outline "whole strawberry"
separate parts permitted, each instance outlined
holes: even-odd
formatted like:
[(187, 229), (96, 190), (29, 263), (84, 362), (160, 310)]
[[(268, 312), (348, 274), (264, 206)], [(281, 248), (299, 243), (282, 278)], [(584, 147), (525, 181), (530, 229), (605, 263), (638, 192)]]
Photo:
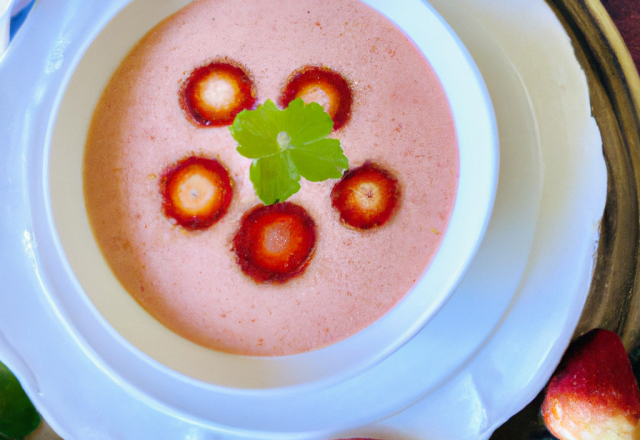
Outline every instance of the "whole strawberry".
[(571, 344), (558, 368), (550, 381), (542, 408), (542, 415), (549, 430), (557, 437), (562, 440), (640, 440), (640, 392), (626, 352), (617, 334), (607, 330), (597, 329), (584, 335)]

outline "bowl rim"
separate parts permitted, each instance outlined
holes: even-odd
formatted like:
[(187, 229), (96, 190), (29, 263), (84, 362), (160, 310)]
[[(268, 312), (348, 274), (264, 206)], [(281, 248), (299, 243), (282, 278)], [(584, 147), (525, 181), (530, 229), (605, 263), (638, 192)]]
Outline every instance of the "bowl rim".
[[(245, 389), (212, 384), (177, 372), (144, 354), (113, 328), (88, 298), (83, 295), (80, 301), (73, 294), (59, 293), (84, 291), (65, 255), (65, 249), (59, 239), (52, 209), (48, 185), (52, 178), (49, 169), (51, 145), (47, 145), (44, 163), (44, 195), (48, 216), (47, 228), (52, 237), (51, 247), (61, 258), (61, 264), (47, 272), (56, 293), (49, 293), (62, 317), (90, 357), (130, 383), (145, 382), (142, 370), (150, 369), (160, 377), (168, 377), (185, 386), (232, 399), (272, 399), (280, 401), (282, 397), (305, 399), (325, 387), (345, 380), (373, 366), (400, 347), (425, 325), (429, 318), (435, 315), (451, 294), (473, 258), (488, 224), (496, 192), (498, 168), (498, 149), (497, 130), (490, 98), (481, 76), (471, 57), (455, 34), (431, 7), (417, 0), (403, 0), (402, 5), (407, 8), (421, 7), (422, 14), (409, 14), (413, 26), (423, 28), (425, 16), (448, 34), (448, 44), (456, 48), (458, 57), (454, 63), (464, 62), (467, 69), (466, 76), (459, 72), (455, 75), (456, 81), (462, 82), (468, 87), (459, 91), (452, 75), (449, 82), (438, 69), (439, 62), (452, 64), (453, 58), (449, 46), (441, 50), (438, 63), (429, 55), (429, 60), (440, 79), (453, 107), (464, 109), (460, 115), (453, 112), (458, 140), (474, 148), (475, 155), (464, 161), (460, 157), (460, 184), (473, 185), (474, 191), (469, 193), (467, 200), (457, 196), (451, 217), (449, 232), (453, 225), (467, 231), (473, 238), (463, 243), (452, 243), (452, 234), (446, 234), (427, 274), (435, 266), (446, 264), (440, 250), (450, 248), (455, 255), (463, 246), (465, 258), (459, 259), (451, 277), (446, 280), (438, 298), (429, 304), (411, 299), (409, 295), (399, 303), (402, 307), (425, 310), (420, 317), (395, 340), (366, 361), (329, 378), (297, 384), (256, 389)], [(281, 357), (273, 363), (317, 356), (321, 352), (348, 352), (351, 348), (344, 342), (362, 340), (362, 332), (332, 346), (313, 352)], [(396, 5), (392, 7), (382, 0), (364, 1), (384, 14), (393, 22), (402, 21), (401, 8)], [(484, 167), (490, 170), (482, 184), (465, 180), (468, 170)], [(479, 125), (474, 133), (462, 132), (456, 118), (468, 118)], [(165, 395), (161, 396), (147, 388), (145, 393), (172, 406), (181, 406)], [(470, 227), (465, 222), (470, 212), (464, 203), (472, 203), (472, 214), (481, 219)], [(469, 93), (475, 93), (483, 118), (478, 118), (475, 107), (469, 105)], [(386, 316), (368, 328), (380, 335), (388, 331), (382, 324)], [(121, 360), (124, 352), (131, 358), (122, 364), (116, 366), (109, 358)], [(105, 334), (97, 339), (91, 332), (95, 330), (95, 325), (100, 326)], [(69, 81), (82, 56), (80, 52), (69, 76)], [(403, 312), (397, 305), (389, 314)]]

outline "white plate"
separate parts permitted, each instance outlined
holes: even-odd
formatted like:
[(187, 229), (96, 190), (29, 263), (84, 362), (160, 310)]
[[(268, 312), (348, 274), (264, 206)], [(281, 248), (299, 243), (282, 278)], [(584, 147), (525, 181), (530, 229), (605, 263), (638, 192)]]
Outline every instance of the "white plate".
[[(128, 341), (113, 330), (96, 310), (101, 304), (82, 292), (81, 283), (93, 277), (104, 283), (93, 264), (79, 271), (74, 262), (90, 259), (93, 241), (87, 224), (54, 230), (51, 207), (58, 226), (72, 224), (72, 220), (83, 218), (81, 165), (66, 167), (71, 162), (80, 162), (88, 117), (98, 98), (99, 86), (91, 93), (70, 93), (60, 100), (66, 87), (77, 92), (82, 89), (75, 75), (68, 79), (85, 47), (94, 38), (81, 32), (75, 37), (66, 36), (63, 48), (54, 45), (47, 54), (59, 57), (53, 61), (36, 56), (38, 41), (16, 40), (8, 55), (19, 47), (26, 56), (6, 59), (15, 71), (33, 70), (41, 74), (14, 90), (9, 102), (19, 102), (21, 97), (41, 91), (53, 99), (34, 103), (23, 126), (13, 124), (14, 132), (42, 134), (42, 140), (15, 142), (10, 145), (28, 157), (23, 170), (29, 182), (21, 188), (26, 196), (30, 243), (33, 247), (38, 281), (43, 285), (38, 293), (44, 294), (70, 335), (100, 368), (122, 383), (132, 393), (141, 395), (153, 405), (182, 414), (187, 418), (228, 430), (266, 432), (320, 432), (354, 426), (390, 415), (410, 403), (406, 398), (422, 392), (411, 379), (394, 383), (371, 381), (365, 394), (358, 380), (317, 382), (325, 367), (330, 378), (333, 368), (353, 356), (344, 350), (367, 352), (362, 340), (365, 335), (374, 351), (389, 346), (383, 340), (393, 334), (384, 323), (401, 306), (419, 314), (435, 312), (432, 303), (420, 304), (412, 294), (385, 317), (354, 337), (326, 349), (293, 357), (262, 359), (232, 357), (233, 367), (222, 368), (223, 382), (192, 374), (199, 365), (208, 374), (206, 366), (222, 364), (225, 360), (219, 353), (205, 351), (218, 356), (213, 359), (196, 354), (196, 360), (179, 352), (164, 362), (140, 352), (134, 345), (135, 338), (146, 332), (140, 320), (126, 304), (119, 308), (126, 319), (117, 318), (130, 332)], [(405, 0), (386, 10), (393, 19), (405, 19), (404, 29), (417, 40), (440, 75), (451, 104), (461, 148), (460, 191), (444, 241), (426, 276), (454, 271), (460, 273), (459, 263), (439, 256), (455, 250), (465, 266), (468, 252), (454, 244), (458, 238), (485, 229), (487, 217), (495, 175), (495, 129), (489, 112), (486, 88), (476, 80), (475, 66), (466, 67), (471, 59), (447, 31), (437, 15), (415, 0)], [(76, 72), (87, 74), (86, 66), (99, 67), (92, 77), (96, 84), (104, 84), (117, 62), (149, 28), (185, 2), (163, 2), (151, 11), (150, 2), (137, 1), (130, 4), (116, 20), (117, 26), (108, 28), (113, 36), (88, 50)], [(73, 22), (89, 26), (106, 7), (97, 6), (79, 11)], [(61, 377), (65, 374), (65, 357), (70, 354), (61, 348), (55, 361), (48, 359), (49, 375)], [(45, 20), (54, 22), (61, 16), (64, 24), (75, 11), (69, 2), (67, 10), (46, 11)], [(439, 38), (426, 42), (410, 27), (425, 22)], [(484, 199), (477, 206), (480, 216), (472, 211), (460, 216), (458, 208), (465, 197), (473, 202)], [(157, 355), (159, 343), (177, 345), (163, 334), (149, 340)], [(291, 375), (307, 371), (316, 372), (313, 384)], [(316, 368), (300, 369), (286, 367), (292, 360)], [(309, 359), (327, 353), (333, 353), (326, 361), (312, 363)], [(187, 370), (188, 374), (180, 374), (166, 367), (167, 362)], [(53, 203), (55, 194), (57, 200), (80, 200), (71, 206)], [(469, 180), (473, 168), (489, 170)], [(21, 324), (8, 320), (3, 324), (11, 331)], [(72, 145), (76, 146), (70, 155), (58, 154)], [(34, 9), (32, 19), (37, 23), (41, 9)], [(36, 115), (46, 122), (31, 126)], [(66, 126), (80, 127), (77, 131), (59, 129)], [(443, 70), (448, 64), (454, 64), (458, 70)], [(72, 219), (59, 223), (60, 215), (66, 215)], [(385, 8), (384, 2), (369, 1), (378, 7)], [(432, 293), (447, 292), (436, 285)], [(14, 280), (14, 290), (25, 286)], [(75, 116), (68, 108), (81, 108)], [(448, 261), (446, 271), (437, 268)], [(123, 292), (122, 296), (132, 303), (130, 296)], [(228, 386), (239, 382), (247, 387)], [(146, 318), (166, 333), (165, 328)], [(474, 252), (476, 242), (468, 241)], [(78, 29), (69, 25), (69, 33)], [(117, 42), (105, 47), (105, 41)], [(64, 54), (74, 55), (69, 61)], [(51, 206), (47, 202), (51, 190)], [(466, 131), (468, 124), (475, 129)], [(486, 185), (479, 181), (486, 177)]]
[[(391, 439), (445, 438), (458, 439), (483, 438), (536, 394), (551, 373), (568, 342), (586, 295), (606, 188), (606, 174), (595, 123), (590, 117), (586, 84), (561, 27), (541, 0), (443, 0), (434, 2), (464, 40), (485, 75), (497, 111), (503, 160), (495, 213), (477, 257), (453, 298), (429, 325), (401, 350), (364, 374), (318, 393), (314, 400), (319, 407), (333, 405), (335, 410), (318, 414), (315, 405), (299, 409), (284, 433), (279, 426), (252, 426), (251, 408), (223, 408), (197, 394), (184, 397), (202, 403), (201, 414), (186, 414), (158, 403), (133, 390), (123, 377), (99, 368), (92, 351), (85, 351), (60, 318), (47, 292), (46, 263), (38, 259), (38, 213), (28, 212), (28, 196), (41, 196), (46, 188), (26, 170), (36, 151), (17, 148), (0, 149), (2, 188), (0, 222), (3, 293), (0, 303), (0, 343), (2, 359), (18, 374), (32, 399), (57, 431), (66, 439), (107, 438), (329, 438), (344, 434), (364, 434)], [(28, 46), (33, 69), (11, 70), (0, 64), (0, 81), (4, 84), (32, 84), (32, 99), (15, 99), (15, 108), (0, 108), (0, 132), (8, 132), (9, 145), (43, 145), (51, 135), (50, 129), (27, 131), (11, 129), (25, 118), (29, 126), (51, 127), (50, 112), (59, 105), (60, 93), (46, 87), (41, 75), (65, 84), (83, 49), (122, 4), (80, 5), (70, 1), (63, 7), (45, 1), (38, 4), (6, 56), (11, 63), (28, 63), (15, 52)], [(218, 412), (237, 419), (236, 429), (218, 426), (210, 420)], [(162, 401), (162, 386), (152, 377), (134, 378), (157, 392), (154, 398)], [(415, 404), (411, 408), (379, 424), (370, 424)], [(353, 406), (354, 399), (368, 402), (362, 409)], [(306, 416), (304, 423), (295, 420), (299, 415)], [(47, 163), (36, 156), (36, 163)]]

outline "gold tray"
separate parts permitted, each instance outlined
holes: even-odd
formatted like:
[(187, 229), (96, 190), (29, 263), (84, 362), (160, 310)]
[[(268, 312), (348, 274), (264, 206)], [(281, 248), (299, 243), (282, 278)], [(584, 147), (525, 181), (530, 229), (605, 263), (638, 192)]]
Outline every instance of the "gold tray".
[[(640, 235), (640, 77), (629, 52), (616, 26), (599, 0), (546, 0), (560, 20), (571, 39), (577, 58), (586, 74), (590, 92), (592, 111), (601, 132), (608, 175), (607, 200), (601, 226), (596, 263), (587, 300), (574, 334), (574, 338), (594, 328), (603, 328), (616, 332), (621, 338), (628, 353), (637, 353), (640, 349), (640, 283), (638, 279), (639, 267)], [(530, 404), (501, 427), (492, 435), (491, 440), (543, 440), (555, 438), (549, 434), (539, 416), (544, 393), (542, 391)]]
[(604, 154), (608, 170), (608, 193), (598, 249), (597, 261), (588, 298), (575, 334), (577, 336), (593, 328), (605, 328), (616, 332), (620, 335), (627, 350), (632, 351), (640, 346), (640, 287), (637, 279), (640, 244), (639, 202), (640, 172), (640, 78), (630, 54), (616, 27), (599, 0), (547, 0), (562, 22), (572, 40), (578, 59), (587, 75), (591, 98), (592, 110), (602, 134)]

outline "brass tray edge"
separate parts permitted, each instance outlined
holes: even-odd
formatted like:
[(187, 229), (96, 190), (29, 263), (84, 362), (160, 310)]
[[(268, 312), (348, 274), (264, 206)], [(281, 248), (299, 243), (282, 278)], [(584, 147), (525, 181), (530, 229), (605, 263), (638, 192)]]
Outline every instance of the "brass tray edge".
[[(576, 337), (594, 328), (605, 328), (616, 332), (621, 338), (628, 353), (637, 358), (640, 352), (640, 283), (638, 277), (640, 270), (640, 76), (621, 35), (600, 0), (545, 0), (556, 14), (570, 38), (577, 58), (585, 72), (588, 82), (593, 116), (600, 129), (608, 175), (607, 201), (600, 227), (600, 238), (597, 249), (591, 283), (586, 303), (574, 333)], [(553, 439), (541, 418), (540, 410), (545, 393), (544, 389), (522, 410), (513, 416), (493, 433), (490, 440), (514, 440)]]
[(620, 335), (627, 350), (631, 351), (640, 347), (640, 286), (638, 282), (640, 243), (640, 121), (640, 77), (626, 45), (613, 21), (599, 0), (547, 0), (570, 36), (576, 55), (586, 74), (591, 97), (592, 113), (601, 131), (604, 154), (608, 172), (607, 202), (601, 225), (597, 255), (589, 294), (574, 336), (578, 336), (593, 328), (605, 328), (616, 332)]

